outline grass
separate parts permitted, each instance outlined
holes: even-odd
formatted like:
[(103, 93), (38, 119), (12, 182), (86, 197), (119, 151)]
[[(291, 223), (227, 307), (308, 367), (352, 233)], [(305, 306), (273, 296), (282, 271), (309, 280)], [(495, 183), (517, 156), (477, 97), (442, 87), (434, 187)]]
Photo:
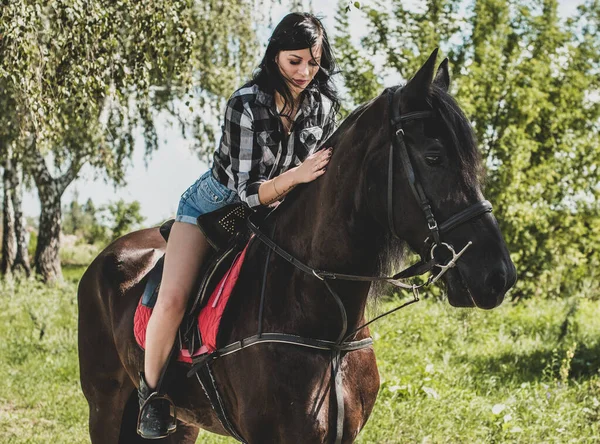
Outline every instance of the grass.
[(506, 304), (495, 311), (457, 310), (442, 303), (430, 301), (412, 307), (394, 319), (387, 319), (377, 326), (374, 335), (379, 366), (383, 381), (375, 411), (361, 437), (360, 443), (449, 442), (511, 442), (534, 443), (598, 442), (598, 423), (600, 391), (598, 372), (600, 365), (600, 325), (595, 321), (600, 313), (600, 303), (587, 301), (538, 301), (523, 302), (517, 305)]
[(69, 283), (59, 287), (47, 287), (32, 280), (18, 283), (4, 283), (0, 286), (2, 310), (0, 314), (0, 337), (4, 338), (0, 343), (0, 434), (2, 442), (15, 443), (35, 443), (58, 442), (65, 443), (88, 442), (86, 413), (87, 405), (79, 389), (76, 338), (76, 328), (77, 312), (75, 284)]
[[(588, 443), (600, 442), (599, 418), (600, 414), (600, 302), (573, 298), (565, 300), (536, 300), (507, 303), (492, 311), (453, 309), (445, 302), (425, 300), (377, 323), (372, 330), (382, 382), (374, 412), (359, 438), (358, 443)], [(65, 267), (66, 283), (49, 288), (34, 281), (0, 282), (0, 386), (0, 441), (4, 443), (89, 443), (87, 431), (87, 405), (79, 387), (76, 336), (76, 283), (83, 270), (82, 266)], [(211, 444), (236, 442), (202, 432), (198, 442)], [(390, 308), (396, 301), (386, 301), (378, 309)]]

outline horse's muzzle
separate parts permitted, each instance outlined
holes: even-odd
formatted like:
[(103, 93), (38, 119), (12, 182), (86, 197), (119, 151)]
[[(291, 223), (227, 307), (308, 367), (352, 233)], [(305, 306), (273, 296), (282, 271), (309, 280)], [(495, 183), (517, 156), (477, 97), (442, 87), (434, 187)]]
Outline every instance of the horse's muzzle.
[(500, 261), (490, 270), (482, 275), (478, 275), (471, 273), (469, 267), (459, 265), (448, 273), (445, 280), (447, 286), (449, 303), (453, 306), (458, 307), (475, 307), (483, 309), (492, 309), (498, 306), (502, 303), (507, 292), (516, 283), (516, 270), (512, 262), (509, 258), (507, 261)]

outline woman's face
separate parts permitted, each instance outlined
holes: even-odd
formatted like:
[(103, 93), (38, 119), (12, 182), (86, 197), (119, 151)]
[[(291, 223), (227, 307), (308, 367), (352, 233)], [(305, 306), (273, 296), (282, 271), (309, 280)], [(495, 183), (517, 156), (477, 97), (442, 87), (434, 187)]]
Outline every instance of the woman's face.
[(312, 56), (309, 48), (299, 50), (281, 51), (278, 53), (275, 60), (283, 77), (287, 80), (292, 93), (295, 97), (302, 92), (310, 83), (318, 71), (322, 52), (321, 45), (315, 45), (312, 49)]

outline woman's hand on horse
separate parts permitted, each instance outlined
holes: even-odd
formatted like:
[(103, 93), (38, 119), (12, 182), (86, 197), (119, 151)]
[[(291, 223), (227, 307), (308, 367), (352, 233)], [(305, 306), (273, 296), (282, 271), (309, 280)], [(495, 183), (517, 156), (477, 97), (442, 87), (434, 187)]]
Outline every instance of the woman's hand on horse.
[(303, 163), (296, 168), (295, 175), (296, 183), (305, 183), (313, 181), (325, 173), (327, 165), (332, 155), (332, 148), (328, 148), (317, 152), (308, 156)]

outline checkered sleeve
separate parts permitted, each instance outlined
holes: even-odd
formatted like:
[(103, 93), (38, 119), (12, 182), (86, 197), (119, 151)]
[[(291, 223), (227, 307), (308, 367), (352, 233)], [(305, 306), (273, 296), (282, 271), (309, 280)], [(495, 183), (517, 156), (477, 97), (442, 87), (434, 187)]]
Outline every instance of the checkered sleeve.
[(252, 209), (261, 205), (258, 196), (259, 185), (265, 181), (267, 177), (261, 176), (259, 165), (262, 159), (262, 148), (257, 141), (257, 137), (254, 130), (252, 113), (250, 109), (238, 95), (229, 100), (225, 114), (224, 133), (226, 140), (226, 146), (229, 152), (231, 172), (234, 180), (234, 186), (241, 200), (245, 201)]

